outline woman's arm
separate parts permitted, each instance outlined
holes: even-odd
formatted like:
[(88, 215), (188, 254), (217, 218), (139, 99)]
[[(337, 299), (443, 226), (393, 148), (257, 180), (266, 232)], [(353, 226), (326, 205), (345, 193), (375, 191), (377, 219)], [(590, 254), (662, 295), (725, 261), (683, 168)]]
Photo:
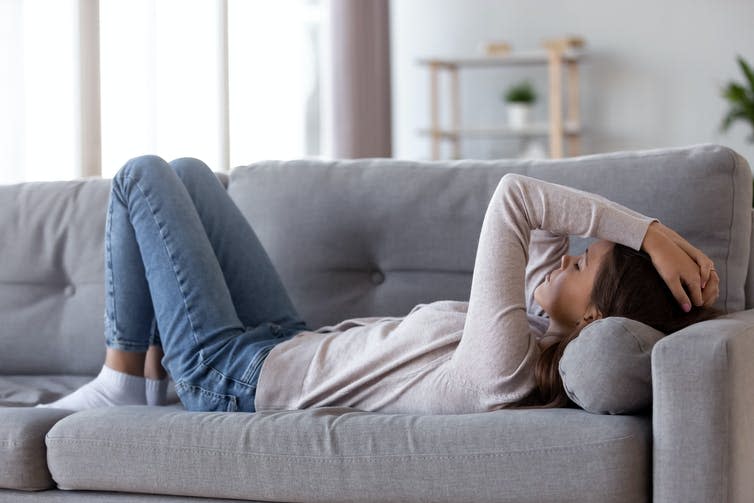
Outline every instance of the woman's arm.
[(544, 280), (548, 273), (559, 266), (563, 255), (568, 253), (570, 240), (568, 235), (559, 235), (543, 229), (532, 230), (530, 235), (529, 252), (529, 259), (527, 263), (525, 276), (527, 312), (537, 316), (546, 316), (547, 314), (534, 299), (534, 291)]
[[(573, 235), (606, 239), (639, 250), (652, 218), (637, 215), (601, 196), (517, 174), (507, 174), (501, 180), (492, 196), (483, 221), (475, 262), (468, 310), (462, 338), (451, 360), (451, 368), (457, 378), (470, 386), (483, 389), (504, 399), (515, 400), (531, 390), (533, 383), (531, 367), (539, 356), (536, 338), (530, 331), (526, 314), (525, 289), (525, 276), (531, 232), (536, 229), (543, 229), (559, 235)], [(508, 393), (504, 398), (499, 393)]]

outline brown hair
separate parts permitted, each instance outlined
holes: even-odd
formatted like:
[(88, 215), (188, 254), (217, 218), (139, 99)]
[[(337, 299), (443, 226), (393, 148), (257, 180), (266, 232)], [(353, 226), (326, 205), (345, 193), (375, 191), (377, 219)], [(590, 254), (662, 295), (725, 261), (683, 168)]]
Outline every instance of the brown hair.
[[(725, 313), (715, 308), (693, 306), (689, 312), (684, 312), (668, 287), (653, 265), (647, 253), (615, 243), (612, 251), (606, 254), (602, 264), (596, 275), (590, 301), (604, 317), (619, 316), (643, 322), (667, 335), (695, 323), (715, 318)], [(534, 369), (536, 388), (524, 398), (505, 407), (512, 408), (529, 408), (578, 407), (565, 392), (558, 368), (565, 347), (579, 335), (585, 324), (544, 349)]]

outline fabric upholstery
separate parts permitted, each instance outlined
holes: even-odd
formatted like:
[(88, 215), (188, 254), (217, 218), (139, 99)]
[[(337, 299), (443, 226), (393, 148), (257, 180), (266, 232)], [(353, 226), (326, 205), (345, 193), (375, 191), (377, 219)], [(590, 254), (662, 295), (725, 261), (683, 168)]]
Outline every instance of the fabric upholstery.
[[(717, 306), (729, 312), (744, 309), (744, 286), (748, 265), (751, 215), (733, 209), (751, 198), (751, 183), (738, 183), (751, 172), (737, 153), (718, 145), (596, 155), (555, 161), (489, 161), (415, 162), (388, 160), (262, 162), (233, 170), (227, 189), (259, 234), (303, 318), (314, 328), (353, 317), (379, 315), (403, 316), (417, 303), (446, 299), (467, 301), (476, 249), (484, 211), (499, 178), (506, 172), (518, 172), (600, 193), (641, 212), (656, 216), (677, 230), (716, 261), (721, 278), (721, 296)], [(41, 182), (0, 186), (0, 233), (7, 238), (0, 278), (0, 366), (6, 374), (96, 374), (105, 355), (102, 341), (104, 308), (103, 235), (109, 180), (87, 179), (68, 182)], [(571, 252), (580, 253), (589, 243), (577, 237), (571, 243)], [(693, 212), (684, 205), (693, 199)]]
[[(744, 158), (724, 146), (706, 144), (689, 147), (594, 155), (558, 160), (523, 160), (426, 162), (374, 159), (332, 162), (311, 160), (264, 162), (237, 168), (230, 175), (229, 193), (256, 230), (300, 312), (313, 329), (349, 318), (374, 315), (403, 316), (417, 303), (446, 299), (468, 300), (476, 249), (485, 209), (503, 173), (514, 172), (594, 192), (661, 221), (677, 231), (714, 260), (721, 279), (721, 295), (716, 306), (727, 312), (744, 309), (744, 288), (750, 249), (751, 216), (749, 212), (752, 196), (751, 172)], [(589, 244), (589, 239), (573, 238), (570, 252), (578, 254)]]
[(651, 354), (654, 344), (664, 337), (663, 333), (641, 322), (621, 317), (609, 317), (594, 321), (584, 328), (577, 338), (566, 346), (559, 364), (559, 371), (566, 392), (571, 399), (586, 411), (598, 414), (626, 414), (642, 412), (651, 405), (652, 396), (651, 373)]
[[(85, 178), (80, 180), (51, 182), (32, 182), (0, 186), (0, 234), (3, 238), (0, 287), (0, 367), (2, 374), (52, 374), (95, 375), (101, 367), (104, 357), (104, 234), (106, 209), (111, 181), (107, 179)], [(228, 176), (222, 173), (215, 173), (227, 187)]]
[[(754, 305), (754, 244), (750, 248), (750, 253), (749, 262), (745, 286), (746, 305), (744, 309), (751, 309)], [(754, 226), (754, 209), (752, 209), (751, 216), (752, 226)]]
[[(47, 403), (52, 402), (74, 391), (91, 380), (95, 376), (59, 375), (0, 375), (0, 407), (20, 407), (31, 406), (41, 403)], [(175, 391), (175, 384), (171, 379), (168, 383), (166, 399), (167, 403), (177, 403), (179, 400)]]
[(77, 389), (93, 378), (89, 376), (53, 375), (42, 376), (34, 375), (0, 375), (0, 407), (20, 407), (31, 406), (41, 403), (49, 403)]
[[(280, 476), (293, 481), (282, 501), (345, 501), (350, 499), (449, 500), (506, 501), (649, 501), (701, 501), (739, 502), (754, 493), (753, 442), (751, 313), (738, 313), (667, 336), (652, 351), (653, 418), (640, 415), (595, 415), (580, 410), (512, 411), (442, 417), (373, 414), (350, 409), (325, 409), (252, 415), (187, 413), (178, 406), (162, 408), (104, 409), (73, 414), (56, 424), (48, 452), (51, 470), (64, 488), (89, 486), (95, 489), (225, 495), (250, 499), (249, 489), (265, 495), (277, 489)], [(498, 181), (505, 172), (517, 172), (599, 193), (638, 211), (658, 217), (712, 257), (721, 276), (721, 297), (716, 307), (733, 312), (752, 305), (753, 282), (747, 279), (751, 249), (751, 173), (744, 159), (725, 146), (706, 144), (685, 147), (596, 155), (552, 161), (496, 161), (412, 162), (389, 160), (264, 162), (236, 169), (227, 180), (230, 194), (253, 224), (302, 314), (311, 325), (330, 324), (353, 316), (402, 315), (418, 303), (442, 299), (467, 300), (483, 212)], [(41, 400), (97, 373), (103, 357), (103, 234), (109, 179), (0, 185), (0, 227), (3, 255), (0, 277), (0, 404), (19, 405)], [(0, 450), (0, 467), (12, 466), (9, 480), (20, 486), (17, 468), (40, 476), (43, 450)], [(96, 499), (98, 492), (43, 491), (39, 501)], [(38, 417), (23, 425), (42, 435), (55, 422)], [(1, 490), (2, 501), (26, 501), (37, 493)], [(150, 501), (155, 497), (109, 493), (106, 501)], [(571, 240), (571, 253), (581, 253), (588, 243), (578, 238)], [(216, 491), (219, 470), (233, 479)], [(8, 434), (0, 411), (2, 441), (21, 434)]]
[(79, 412), (58, 422), (47, 435), (48, 464), (60, 488), (127, 491), (295, 502), (447, 501), (512, 502), (572, 501), (589, 502), (639, 502), (647, 500), (650, 439), (649, 416), (599, 416), (576, 409), (504, 410), (482, 414), (430, 415), (377, 414), (336, 407), (292, 411), (245, 413), (188, 412), (174, 409), (132, 406)]
[(657, 343), (652, 351), (653, 421), (653, 456), (654, 502), (674, 501), (738, 503), (751, 502), (754, 490), (754, 401), (751, 394), (754, 389), (754, 310), (729, 314), (717, 319), (696, 324), (667, 336)]
[[(31, 492), (25, 492), (13, 490), (2, 490), (0, 494), (0, 501), (18, 503), (216, 503), (221, 502), (238, 503), (239, 500), (198, 498), (181, 496), (154, 495), (97, 491), (64, 491), (54, 490)], [(258, 501), (243, 500), (252, 503), (262, 503)]]
[(54, 484), (47, 467), (46, 458), (45, 435), (56, 422), (72, 412), (58, 409), (14, 408), (0, 407), (0, 488), (8, 488), (22, 490), (39, 490), (51, 488)]
[(101, 367), (105, 352), (103, 341), (104, 325), (104, 226), (109, 180), (86, 179), (64, 182), (37, 182), (0, 186), (0, 233), (3, 237), (3, 264), (0, 271), (0, 366), (4, 374), (93, 374)]

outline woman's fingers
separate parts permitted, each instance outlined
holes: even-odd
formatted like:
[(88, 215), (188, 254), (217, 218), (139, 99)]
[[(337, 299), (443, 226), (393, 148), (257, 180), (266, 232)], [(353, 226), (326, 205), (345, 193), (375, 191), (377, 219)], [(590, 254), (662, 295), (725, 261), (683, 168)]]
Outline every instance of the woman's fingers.
[(702, 293), (701, 280), (699, 275), (698, 270), (694, 271), (690, 271), (685, 278), (685, 282), (694, 305), (701, 306), (704, 302)]
[[(716, 286), (712, 291), (705, 291), (708, 285), (714, 271), (714, 262), (700, 250), (692, 245), (684, 238), (672, 229), (661, 223), (658, 227), (662, 233), (687, 253), (698, 265), (701, 284), (702, 296), (702, 303), (695, 302), (696, 305), (707, 305), (714, 302), (719, 294), (719, 290)], [(719, 278), (715, 274), (717, 284), (719, 284)]]
[(689, 311), (692, 305), (701, 306), (707, 306), (713, 304), (719, 296), (719, 277), (714, 269), (714, 262), (701, 251), (692, 245), (676, 232), (658, 222), (653, 222), (650, 226), (642, 248), (649, 254), (655, 267), (681, 306), (688, 306)]
[(703, 289), (704, 306), (709, 306), (713, 304), (717, 299), (719, 295), (719, 277), (714, 269), (710, 271), (709, 280), (706, 285)]
[(682, 307), (684, 311), (688, 312), (691, 306), (690, 301), (684, 290), (682, 285), (680, 279), (674, 281), (666, 282), (670, 288), (671, 291), (676, 300)]
[(707, 262), (706, 260), (700, 267), (701, 271), (702, 284), (702, 288), (705, 288), (709, 280), (714, 269), (714, 264), (709, 258)]

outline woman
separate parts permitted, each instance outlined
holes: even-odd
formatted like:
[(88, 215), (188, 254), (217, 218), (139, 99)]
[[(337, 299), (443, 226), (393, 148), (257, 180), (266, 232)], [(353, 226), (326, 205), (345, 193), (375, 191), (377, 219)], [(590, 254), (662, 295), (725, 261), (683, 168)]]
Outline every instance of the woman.
[[(198, 160), (180, 159), (169, 164), (157, 157), (147, 156), (130, 160), (113, 178), (107, 216), (105, 244), (106, 307), (105, 318), (106, 359), (100, 374), (88, 384), (48, 406), (77, 410), (93, 407), (164, 402), (164, 380), (144, 379), (149, 343), (163, 347), (162, 364), (174, 380), (179, 397), (187, 410), (254, 411), (339, 405), (374, 411), (422, 413), (466, 413), (524, 406), (571, 407), (556, 369), (564, 348), (590, 321), (609, 316), (625, 316), (647, 323), (667, 333), (720, 313), (709, 306), (718, 298), (719, 279), (709, 258), (660, 222), (593, 194), (519, 175), (503, 176), (489, 203), (482, 226), (468, 302), (440, 301), (415, 306), (405, 317), (357, 318), (312, 331), (299, 317), (259, 239), (210, 169)], [(569, 234), (601, 238), (579, 256), (567, 256)], [(154, 367), (147, 375), (160, 377)]]

